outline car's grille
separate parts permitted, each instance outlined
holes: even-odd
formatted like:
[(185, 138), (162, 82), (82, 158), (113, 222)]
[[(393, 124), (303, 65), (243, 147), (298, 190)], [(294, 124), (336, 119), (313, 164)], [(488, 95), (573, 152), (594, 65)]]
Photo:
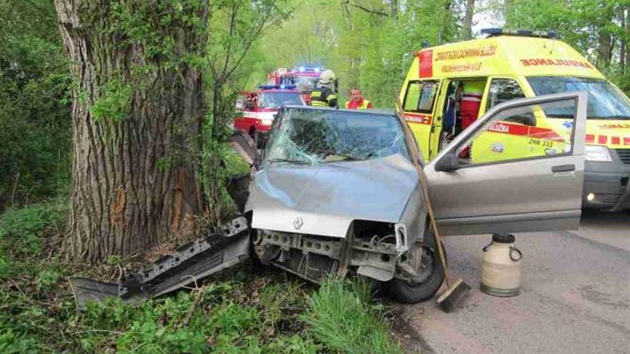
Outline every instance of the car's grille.
[(615, 149), (619, 157), (624, 164), (630, 164), (630, 149)]

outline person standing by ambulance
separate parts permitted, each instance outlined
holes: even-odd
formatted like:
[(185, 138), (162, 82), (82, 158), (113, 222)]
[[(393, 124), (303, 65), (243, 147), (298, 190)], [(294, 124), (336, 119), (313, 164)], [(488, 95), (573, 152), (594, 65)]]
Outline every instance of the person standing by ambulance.
[(478, 117), (479, 112), (485, 86), (485, 81), (463, 81), (463, 88), (462, 97), (459, 106), (459, 111), (461, 119), (461, 129), (464, 130), (474, 122)]
[(323, 71), (320, 75), (318, 83), (316, 88), (311, 93), (311, 106), (318, 107), (329, 107), (338, 108), (337, 89), (337, 82), (335, 74), (332, 70), (327, 69)]
[(369, 109), (373, 108), (372, 104), (362, 96), (360, 89), (357, 87), (353, 87), (350, 91), (351, 96), (351, 100), (346, 102), (345, 107), (347, 109)]

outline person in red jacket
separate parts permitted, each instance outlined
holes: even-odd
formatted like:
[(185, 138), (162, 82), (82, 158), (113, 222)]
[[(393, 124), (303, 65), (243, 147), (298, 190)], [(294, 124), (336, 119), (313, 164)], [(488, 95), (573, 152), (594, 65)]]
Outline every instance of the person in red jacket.
[(351, 96), (351, 100), (346, 102), (346, 105), (345, 105), (347, 109), (368, 109), (373, 108), (372, 104), (367, 100), (363, 98), (363, 97), (359, 88), (355, 87), (350, 90)]

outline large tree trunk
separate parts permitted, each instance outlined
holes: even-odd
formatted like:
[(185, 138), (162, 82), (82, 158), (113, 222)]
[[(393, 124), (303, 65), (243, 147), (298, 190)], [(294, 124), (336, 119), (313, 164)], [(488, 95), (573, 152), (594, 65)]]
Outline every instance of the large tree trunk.
[[(72, 112), (74, 144), (72, 205), (69, 220), (69, 234), (63, 245), (66, 256), (95, 263), (111, 255), (128, 256), (146, 251), (150, 246), (193, 230), (195, 217), (202, 209), (201, 191), (196, 176), (201, 127), (204, 106), (201, 74), (184, 59), (204, 52), (205, 46), (207, 1), (197, 5), (184, 4), (170, 13), (164, 13), (173, 2), (162, 0), (55, 0), (62, 36), (75, 80)], [(172, 16), (171, 24), (163, 25), (166, 14)], [(196, 24), (182, 20), (183, 16), (198, 20)], [(164, 42), (162, 53), (156, 39)], [(120, 14), (133, 14), (129, 18)], [(172, 40), (170, 47), (166, 39)]]
[(613, 49), (613, 42), (611, 34), (602, 30), (599, 34), (598, 38), (597, 57), (597, 65), (600, 70), (606, 70), (610, 65), (612, 57)]
[(463, 39), (467, 40), (472, 38), (472, 20), (473, 20), (475, 0), (466, 0), (466, 4), (464, 21), (462, 31), (463, 29)]
[(399, 10), (399, 7), (398, 0), (390, 0), (390, 13), (392, 18), (397, 18)]

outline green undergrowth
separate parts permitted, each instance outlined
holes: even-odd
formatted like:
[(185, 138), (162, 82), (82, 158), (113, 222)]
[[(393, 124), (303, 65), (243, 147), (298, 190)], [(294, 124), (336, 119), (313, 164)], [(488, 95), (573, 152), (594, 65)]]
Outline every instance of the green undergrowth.
[(401, 349), (393, 342), (383, 316), (384, 308), (372, 299), (368, 287), (364, 284), (335, 279), (326, 280), (321, 287), (307, 285), (279, 271), (267, 271), (254, 275), (243, 267), (204, 284), (164, 297), (147, 301), (136, 307), (124, 304), (117, 300), (90, 304), (84, 312), (77, 312), (67, 280), (81, 267), (58, 260), (54, 252), (66, 213), (63, 203), (37, 205), (22, 209), (10, 210), (0, 216), (0, 353), (399, 353)]

